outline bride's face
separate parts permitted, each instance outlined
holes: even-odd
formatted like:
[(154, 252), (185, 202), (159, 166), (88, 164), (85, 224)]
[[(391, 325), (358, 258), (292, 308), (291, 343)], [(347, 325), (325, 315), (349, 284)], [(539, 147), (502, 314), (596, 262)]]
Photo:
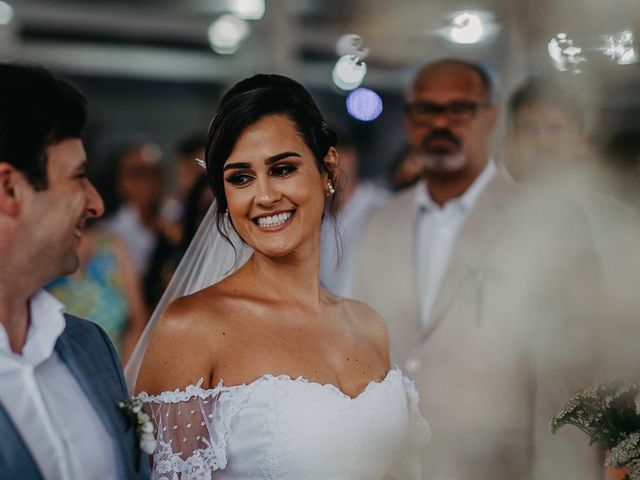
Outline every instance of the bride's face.
[[(255, 250), (269, 257), (282, 257), (299, 250), (305, 245), (311, 248), (318, 248), (327, 181), (327, 173), (321, 173), (313, 155), (296, 129), (295, 125), (288, 117), (281, 115), (270, 115), (262, 118), (247, 128), (240, 136), (231, 154), (224, 164), (224, 188), (230, 216), (235, 228), (242, 239)], [(333, 147), (327, 156), (327, 162), (336, 161)]]

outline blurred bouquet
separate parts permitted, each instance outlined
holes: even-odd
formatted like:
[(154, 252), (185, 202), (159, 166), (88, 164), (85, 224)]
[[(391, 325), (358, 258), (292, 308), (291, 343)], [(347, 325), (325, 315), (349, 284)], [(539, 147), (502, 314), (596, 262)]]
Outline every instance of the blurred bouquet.
[(640, 480), (640, 384), (629, 383), (603, 382), (595, 386), (578, 391), (574, 396), (551, 420), (551, 428), (554, 434), (561, 427), (568, 424), (575, 426), (590, 436), (590, 444), (599, 443), (611, 452), (605, 463), (606, 466), (628, 469), (626, 479), (633, 480)]

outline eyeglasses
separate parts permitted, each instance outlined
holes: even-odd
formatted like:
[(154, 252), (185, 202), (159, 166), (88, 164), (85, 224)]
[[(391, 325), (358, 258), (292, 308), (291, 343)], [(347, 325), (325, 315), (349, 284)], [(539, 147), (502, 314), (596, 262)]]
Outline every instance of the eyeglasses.
[(427, 123), (431, 122), (439, 115), (444, 115), (451, 121), (457, 123), (465, 123), (471, 121), (475, 116), (480, 108), (485, 108), (489, 106), (490, 102), (479, 102), (463, 100), (457, 100), (445, 104), (441, 104), (424, 101), (417, 101), (405, 104), (404, 109), (407, 114), (417, 123)]

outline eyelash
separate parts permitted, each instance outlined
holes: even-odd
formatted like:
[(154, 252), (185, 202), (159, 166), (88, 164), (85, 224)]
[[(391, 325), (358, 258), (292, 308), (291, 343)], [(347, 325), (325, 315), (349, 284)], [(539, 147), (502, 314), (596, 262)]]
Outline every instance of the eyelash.
[[(276, 165), (270, 170), (270, 174), (275, 177), (283, 178), (286, 177), (297, 170), (297, 167), (293, 165), (284, 164), (282, 165)], [(256, 177), (247, 173), (237, 173), (229, 176), (226, 180), (230, 183), (237, 186), (243, 186)]]

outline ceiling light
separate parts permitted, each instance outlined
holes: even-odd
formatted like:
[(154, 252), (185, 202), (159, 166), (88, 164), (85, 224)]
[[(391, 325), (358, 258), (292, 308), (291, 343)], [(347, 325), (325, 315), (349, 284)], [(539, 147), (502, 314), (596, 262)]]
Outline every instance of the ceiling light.
[(638, 61), (638, 54), (634, 47), (634, 35), (628, 29), (617, 34), (606, 37), (606, 45), (603, 52), (619, 65), (625, 65), (634, 63)]
[(449, 32), (449, 37), (451, 41), (460, 44), (471, 44), (478, 43), (483, 37), (485, 33), (485, 30), (482, 19), (477, 13), (467, 12), (462, 12), (455, 15), (452, 20), (452, 25)]
[(356, 56), (350, 55), (344, 55), (337, 61), (332, 73), (332, 77), (334, 84), (343, 90), (352, 90), (358, 87), (363, 81), (366, 75), (367, 70), (365, 62), (359, 60)]
[(336, 51), (339, 56), (352, 55), (357, 57), (361, 61), (367, 57), (369, 53), (369, 49), (363, 46), (363, 41), (362, 37), (356, 34), (347, 34), (340, 37), (336, 44)]
[(247, 22), (233, 15), (227, 14), (221, 16), (211, 24), (208, 30), (208, 36), (210, 44), (213, 50), (220, 54), (232, 54), (237, 51), (242, 41), (249, 33), (250, 29)]
[(550, 57), (553, 61), (556, 68), (560, 71), (569, 71), (573, 73), (581, 73), (580, 64), (586, 62), (586, 58), (584, 57), (582, 48), (575, 45), (573, 40), (565, 33), (559, 33), (549, 41), (547, 45), (547, 50)]
[(235, 16), (245, 20), (259, 20), (265, 15), (265, 0), (230, 0), (229, 9)]
[(0, 0), (0, 25), (8, 25), (11, 21), (14, 15), (14, 11), (12, 6), (5, 2)]

